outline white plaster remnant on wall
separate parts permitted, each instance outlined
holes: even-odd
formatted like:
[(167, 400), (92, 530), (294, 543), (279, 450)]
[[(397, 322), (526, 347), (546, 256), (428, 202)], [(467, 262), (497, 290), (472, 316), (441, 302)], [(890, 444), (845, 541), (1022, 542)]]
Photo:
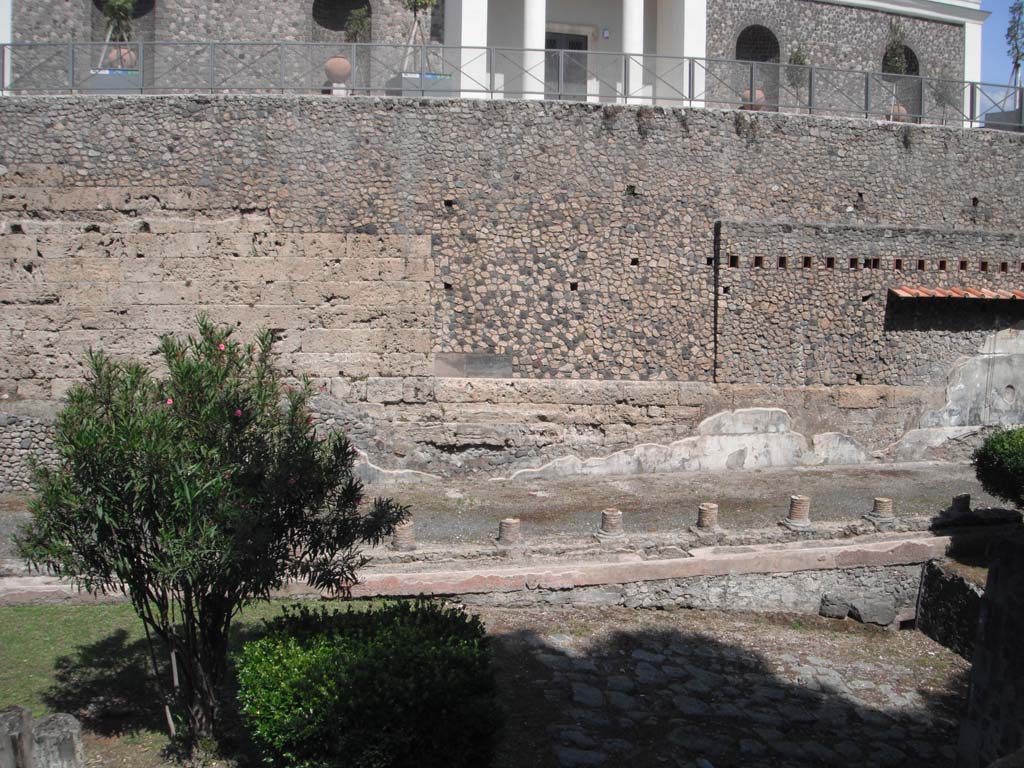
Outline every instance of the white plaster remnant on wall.
[(602, 476), (727, 469), (745, 469), (861, 463), (867, 460), (867, 454), (851, 437), (837, 433), (824, 433), (814, 436), (810, 447), (805, 436), (791, 430), (791, 418), (787, 411), (777, 408), (748, 408), (721, 412), (704, 420), (698, 427), (699, 434), (666, 444), (642, 444), (601, 457), (582, 459), (575, 455), (558, 458), (539, 467), (519, 470), (506, 479), (547, 479), (576, 475)]

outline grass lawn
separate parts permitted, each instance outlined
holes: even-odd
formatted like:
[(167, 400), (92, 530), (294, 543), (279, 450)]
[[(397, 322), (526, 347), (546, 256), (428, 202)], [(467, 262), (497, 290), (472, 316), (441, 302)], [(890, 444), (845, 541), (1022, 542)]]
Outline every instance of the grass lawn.
[[(53, 712), (69, 712), (81, 720), (84, 727), (87, 758), (90, 764), (115, 764), (139, 768), (165, 764), (160, 754), (168, 742), (158, 688), (154, 680), (143, 626), (128, 604), (56, 605), (0, 606), (0, 709), (13, 705), (28, 707), (36, 717)], [(287, 603), (276, 602), (251, 606), (234, 623), (233, 644), (258, 630), (263, 620), (278, 615)]]

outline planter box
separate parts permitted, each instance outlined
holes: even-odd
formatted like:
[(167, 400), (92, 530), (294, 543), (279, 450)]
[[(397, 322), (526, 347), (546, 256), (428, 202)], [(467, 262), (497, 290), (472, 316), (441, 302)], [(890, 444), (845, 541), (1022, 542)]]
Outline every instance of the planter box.
[(450, 96), (454, 94), (455, 85), (451, 74), (419, 73), (404, 73), (391, 77), (386, 83), (386, 96)]
[(138, 69), (91, 69), (89, 77), (78, 85), (78, 90), (84, 93), (121, 95), (128, 94), (139, 94), (143, 92), (143, 80), (142, 71)]

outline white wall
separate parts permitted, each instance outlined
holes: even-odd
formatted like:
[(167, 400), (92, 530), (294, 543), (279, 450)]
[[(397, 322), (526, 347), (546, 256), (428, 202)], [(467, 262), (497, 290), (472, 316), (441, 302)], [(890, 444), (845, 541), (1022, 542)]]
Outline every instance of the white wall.
[[(13, 0), (0, 0), (0, 45), (13, 42)], [(0, 94), (7, 87), (10, 81), (10, 58), (9, 51), (5, 49), (3, 55), (3, 81), (0, 85)]]
[[(593, 33), (589, 42), (589, 51), (619, 54), (622, 50), (622, 28), (623, 9), (622, 0), (547, 0), (547, 26), (562, 31), (577, 33)], [(491, 0), (488, 23), (488, 45), (496, 47), (521, 48), (523, 37), (523, 0)], [(520, 88), (520, 58), (513, 53), (504, 54), (499, 51), (496, 55), (496, 70), (504, 77), (506, 92), (513, 97)], [(588, 68), (606, 82), (622, 83), (622, 57), (594, 55), (588, 57)], [(655, 53), (656, 39), (658, 0), (645, 0), (645, 53)], [(645, 76), (645, 82), (653, 83), (654, 77), (649, 71)], [(608, 30), (608, 38), (604, 37), (604, 30)]]

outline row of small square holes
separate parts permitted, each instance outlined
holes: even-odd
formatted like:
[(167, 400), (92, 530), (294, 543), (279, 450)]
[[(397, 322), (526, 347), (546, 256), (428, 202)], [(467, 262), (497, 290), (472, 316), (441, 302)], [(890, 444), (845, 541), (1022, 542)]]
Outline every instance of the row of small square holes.
[[(862, 263), (858, 258), (849, 258), (849, 269), (854, 270), (862, 268), (867, 269), (880, 269), (880, 258), (864, 258)], [(754, 256), (753, 263), (754, 268), (764, 268), (764, 256)], [(739, 268), (739, 257), (732, 254), (729, 258), (729, 268)], [(904, 271), (904, 259), (894, 259), (894, 271)], [(779, 269), (787, 269), (788, 262), (787, 257), (779, 256), (777, 264)], [(989, 261), (979, 261), (978, 270), (982, 272), (989, 272)], [(920, 258), (917, 262), (917, 271), (923, 271), (927, 270), (927, 262)], [(803, 268), (807, 269), (813, 266), (812, 257), (803, 257)], [(835, 257), (826, 257), (825, 268), (835, 268)], [(1000, 262), (999, 273), (1009, 273), (1009, 262)], [(968, 260), (959, 260), (959, 271), (967, 271), (969, 266)], [(947, 260), (939, 260), (937, 264), (939, 271), (947, 271)], [(1021, 272), (1024, 272), (1024, 262), (1020, 267)]]

